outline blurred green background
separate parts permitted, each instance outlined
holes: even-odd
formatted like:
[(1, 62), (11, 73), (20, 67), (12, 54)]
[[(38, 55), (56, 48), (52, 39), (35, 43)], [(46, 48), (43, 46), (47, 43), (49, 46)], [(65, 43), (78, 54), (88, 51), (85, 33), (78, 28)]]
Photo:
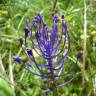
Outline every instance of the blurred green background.
[[(12, 57), (17, 55), (21, 55), (21, 50), (19, 42), (19, 37), (24, 35), (25, 21), (28, 17), (31, 21), (38, 12), (42, 13), (46, 22), (50, 27), (50, 16), (54, 4), (53, 4), (52, 0), (0, 0), (0, 96), (40, 96), (40, 94), (44, 93), (44, 90), (41, 90), (40, 86), (45, 83), (38, 77), (37, 76), (33, 76), (30, 72), (28, 72), (24, 69), (17, 63), (12, 60)], [(82, 53), (82, 55), (78, 62), (77, 67), (78, 67), (73, 74), (79, 73), (78, 77), (76, 78), (70, 83), (65, 87), (59, 89), (59, 93), (61, 93), (61, 96), (96, 96), (96, 0), (86, 0), (87, 17), (86, 22), (87, 20), (87, 26), (86, 41), (84, 41), (84, 13), (84, 0), (57, 0), (57, 2), (55, 10), (59, 17), (63, 12), (65, 15), (65, 19), (67, 23), (68, 27), (68, 31), (70, 34), (70, 40), (71, 46), (69, 54), (67, 59), (66, 64), (70, 64), (68, 65), (74, 64), (74, 60), (75, 60), (78, 53), (78, 51), (83, 52), (84, 50), (84, 45), (86, 49), (86, 52)], [(62, 82), (66, 79), (64, 78), (65, 79), (60, 79)], [(66, 66), (68, 67), (67, 69), (71, 66)], [(86, 43), (85, 45), (83, 44)]]

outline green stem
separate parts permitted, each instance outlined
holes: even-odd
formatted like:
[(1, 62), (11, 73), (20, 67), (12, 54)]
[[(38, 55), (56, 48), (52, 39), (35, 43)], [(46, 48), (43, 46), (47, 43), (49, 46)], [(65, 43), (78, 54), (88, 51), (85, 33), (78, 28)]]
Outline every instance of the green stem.
[(52, 92), (53, 95), (51, 96), (58, 96), (58, 91), (56, 87), (56, 81), (51, 80), (49, 84), (49, 88)]
[(87, 52), (86, 48), (86, 44), (87, 38), (86, 39), (87, 33), (87, 9), (86, 0), (84, 0), (84, 35), (83, 33), (84, 37), (83, 42), (84, 42), (83, 47), (83, 59), (82, 72), (82, 84), (85, 85), (84, 75), (83, 75), (85, 72), (86, 59), (86, 50)]
[(53, 91), (53, 96), (58, 96), (58, 91), (59, 90), (55, 89)]
[(58, 92), (56, 86), (56, 81), (54, 79), (54, 70), (51, 69), (52, 67), (53, 69), (52, 60), (50, 58), (48, 61), (49, 62), (48, 65), (50, 66), (50, 79), (49, 83), (50, 81), (49, 85), (49, 89), (52, 91), (53, 95), (54, 96), (58, 96)]
[(58, 0), (53, 0), (53, 7), (52, 11), (54, 12), (56, 7), (57, 1)]

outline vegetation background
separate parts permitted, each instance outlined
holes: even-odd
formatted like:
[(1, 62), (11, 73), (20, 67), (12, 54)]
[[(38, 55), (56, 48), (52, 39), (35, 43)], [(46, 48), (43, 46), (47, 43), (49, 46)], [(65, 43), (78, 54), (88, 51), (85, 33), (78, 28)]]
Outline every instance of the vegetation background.
[[(44, 15), (45, 20), (50, 27), (50, 15), (52, 11), (54, 4), (52, 0), (0, 0), (0, 96), (40, 96), (40, 94), (44, 93), (44, 90), (41, 90), (40, 86), (44, 83), (43, 82), (39, 77), (35, 76), (34, 76), (23, 68), (18, 63), (14, 62), (12, 58), (17, 55), (21, 55), (22, 52), (19, 43), (19, 37), (24, 35), (25, 20), (28, 18), (32, 20), (36, 14), (40, 12)], [(82, 53), (81, 57), (77, 65), (77, 69), (75, 70), (73, 74), (79, 73), (78, 77), (66, 86), (62, 88), (58, 89), (61, 94), (61, 96), (96, 96), (96, 0), (57, 0), (55, 10), (59, 17), (63, 12), (65, 15), (65, 19), (67, 23), (68, 27), (68, 32), (69, 30), (71, 41), (70, 39), (71, 47), (68, 58), (67, 59), (66, 64), (70, 65), (73, 64), (79, 51)], [(66, 78), (62, 79), (61, 80), (63, 82)], [(71, 66), (67, 66), (67, 70)], [(37, 55), (36, 58), (40, 58)]]

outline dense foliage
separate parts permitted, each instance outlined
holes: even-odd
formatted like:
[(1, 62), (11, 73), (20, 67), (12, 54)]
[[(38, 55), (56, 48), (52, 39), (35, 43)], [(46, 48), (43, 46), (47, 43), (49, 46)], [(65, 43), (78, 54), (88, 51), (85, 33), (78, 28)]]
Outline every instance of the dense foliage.
[[(1, 0), (0, 3), (0, 96), (39, 96), (47, 91), (41, 86), (46, 85), (46, 82), (42, 82), (44, 81), (38, 77), (33, 75), (13, 60), (14, 55), (15, 56), (21, 56), (24, 62), (28, 61), (22, 53), (21, 47), (19, 41), (20, 36), (24, 36), (25, 21), (28, 17), (29, 18), (31, 22), (37, 13), (42, 13), (47, 24), (50, 29), (52, 25), (50, 20), (51, 20), (50, 14), (52, 13), (54, 4), (51, 0)], [(58, 91), (61, 95), (62, 96), (96, 96), (96, 58), (96, 20), (96, 9), (96, 0), (86, 0), (87, 12), (87, 34), (86, 39), (87, 37), (86, 46), (86, 50), (85, 66), (83, 65), (83, 61), (84, 57), (83, 56), (85, 53), (83, 53), (84, 43), (84, 0), (57, 0), (57, 3), (54, 10), (58, 16), (62, 16), (61, 15), (63, 12), (65, 16), (65, 20), (67, 23), (67, 28), (70, 35), (70, 50), (68, 54), (67, 59), (65, 63), (65, 67), (63, 71), (66, 72), (70, 69), (70, 66), (73, 66), (77, 56), (78, 52), (82, 53), (81, 57), (79, 60), (73, 73), (69, 75), (69, 77), (65, 78), (61, 78), (60, 81), (61, 82), (67, 81), (70, 77), (72, 75), (78, 73), (78, 76), (70, 83), (66, 86), (62, 88), (61, 87)], [(42, 63), (46, 63), (36, 54), (35, 55), (36, 60), (37, 60)], [(51, 92), (49, 96), (52, 96)], [(82, 71), (83, 67), (85, 67), (84, 70), (83, 69)], [(84, 83), (83, 81), (84, 78)]]

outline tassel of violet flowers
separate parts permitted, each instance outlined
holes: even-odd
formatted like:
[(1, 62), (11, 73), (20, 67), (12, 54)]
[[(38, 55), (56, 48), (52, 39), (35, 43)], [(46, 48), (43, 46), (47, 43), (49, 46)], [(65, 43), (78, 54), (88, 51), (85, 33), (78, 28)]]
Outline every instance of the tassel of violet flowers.
[[(59, 20), (58, 16), (54, 13), (52, 13), (52, 27), (50, 30), (44, 21), (42, 16), (41, 14), (37, 14), (30, 25), (30, 22), (27, 18), (26, 22), (25, 35), (24, 41), (23, 38), (18, 39), (20, 40), (20, 44), (25, 55), (29, 60), (30, 61), (25, 64), (21, 58), (19, 57), (14, 58), (14, 60), (23, 65), (24, 65), (24, 68), (28, 70), (33, 74), (40, 77), (41, 78), (48, 83), (48, 85), (46, 89), (48, 89), (48, 91), (52, 91), (53, 92), (53, 96), (58, 96), (58, 92), (57, 90), (58, 88), (66, 85), (74, 79), (76, 75), (72, 78), (69, 80), (63, 83), (57, 85), (57, 83), (56, 83), (61, 77), (63, 78), (69, 75), (74, 69), (75, 65), (69, 70), (67, 73), (63, 74), (63, 70), (65, 62), (66, 59), (70, 48), (70, 38), (69, 34), (67, 30), (67, 26), (65, 21), (64, 19), (64, 15), (62, 15), (62, 22), (59, 28)], [(38, 61), (40, 60), (36, 60), (33, 50), (38, 54), (39, 58), (41, 58), (43, 59), (45, 63), (44, 64), (40, 64)], [(31, 44), (28, 44), (27, 41), (28, 37), (30, 40)], [(67, 44), (67, 48), (65, 49), (66, 44)], [(78, 57), (77, 58), (76, 62), (75, 64), (77, 63)]]

